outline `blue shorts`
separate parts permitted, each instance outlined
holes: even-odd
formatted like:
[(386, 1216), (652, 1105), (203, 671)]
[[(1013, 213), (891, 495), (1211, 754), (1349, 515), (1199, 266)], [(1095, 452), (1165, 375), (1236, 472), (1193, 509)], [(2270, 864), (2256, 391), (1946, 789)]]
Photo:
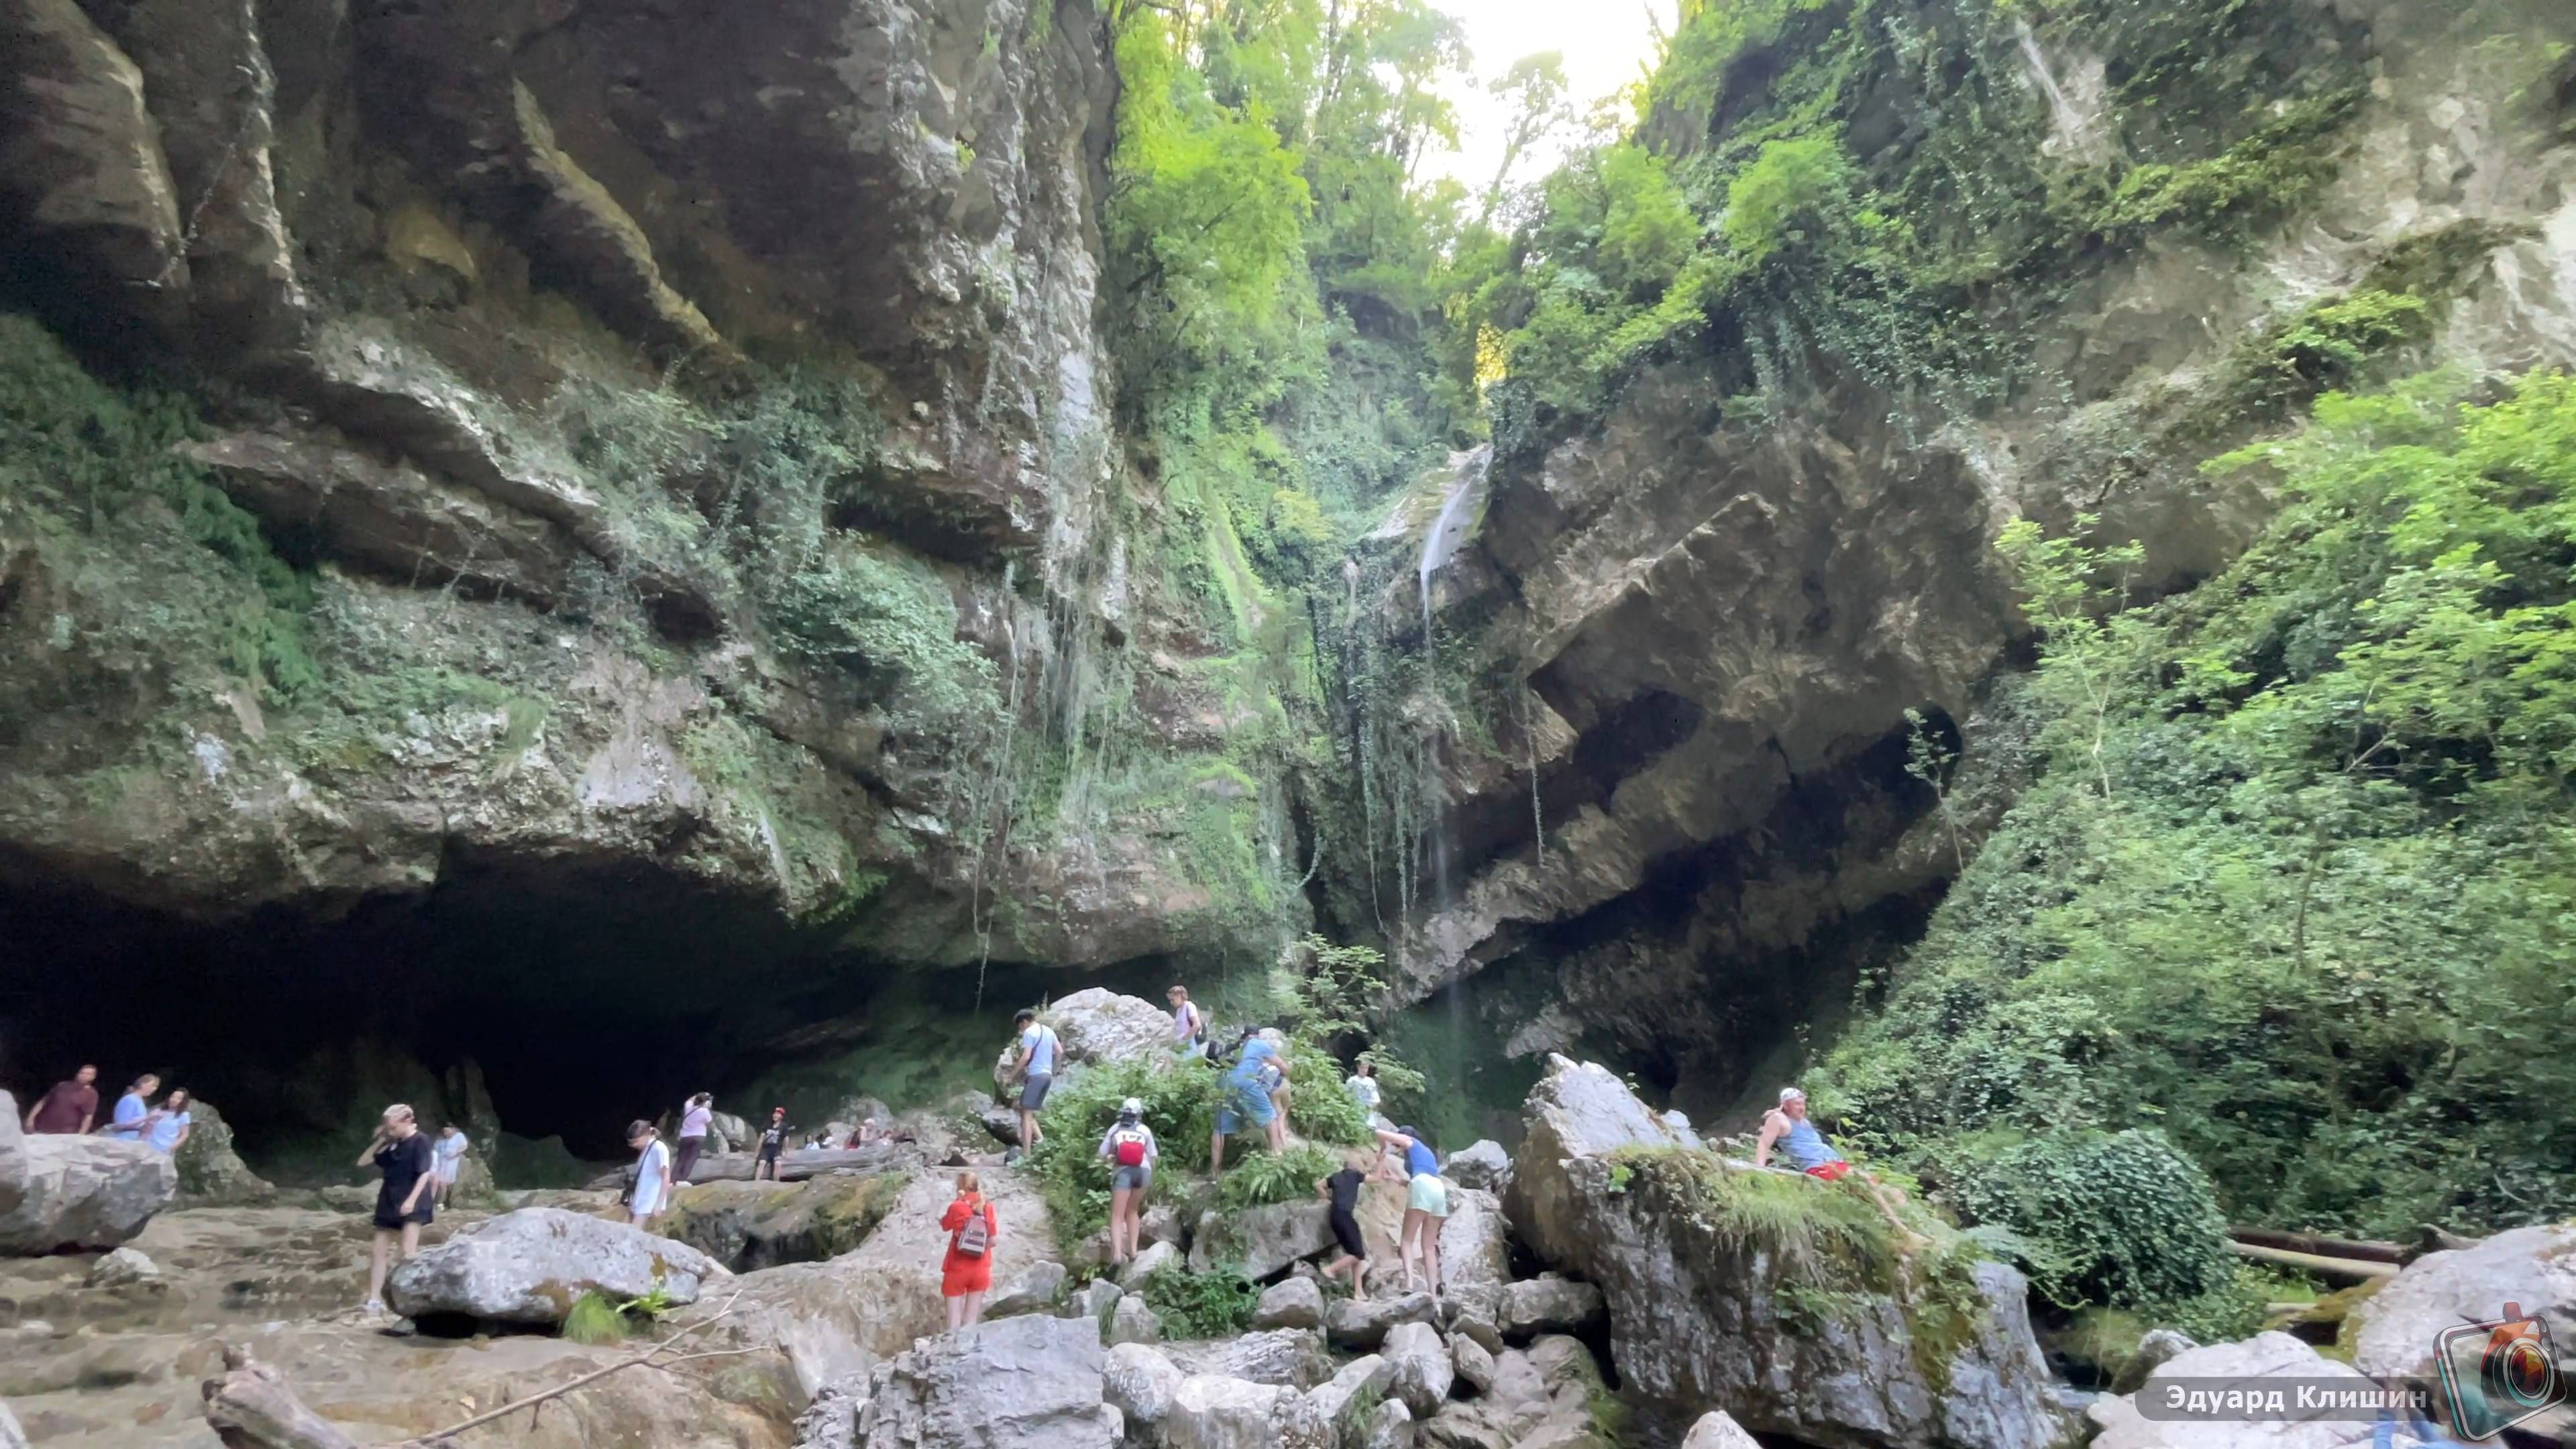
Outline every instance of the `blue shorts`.
[(1276, 1115), (1275, 1105), (1265, 1089), (1257, 1081), (1231, 1085), (1229, 1102), (1219, 1108), (1216, 1117), (1216, 1131), (1222, 1135), (1231, 1135), (1247, 1123), (1253, 1127), (1267, 1128)]

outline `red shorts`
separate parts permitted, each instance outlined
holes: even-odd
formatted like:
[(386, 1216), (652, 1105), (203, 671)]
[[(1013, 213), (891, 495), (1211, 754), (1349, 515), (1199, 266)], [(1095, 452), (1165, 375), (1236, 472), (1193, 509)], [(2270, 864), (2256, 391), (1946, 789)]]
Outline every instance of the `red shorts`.
[(1827, 1163), (1804, 1169), (1805, 1174), (1829, 1182), (1839, 1181), (1852, 1171), (1853, 1164), (1846, 1160)]

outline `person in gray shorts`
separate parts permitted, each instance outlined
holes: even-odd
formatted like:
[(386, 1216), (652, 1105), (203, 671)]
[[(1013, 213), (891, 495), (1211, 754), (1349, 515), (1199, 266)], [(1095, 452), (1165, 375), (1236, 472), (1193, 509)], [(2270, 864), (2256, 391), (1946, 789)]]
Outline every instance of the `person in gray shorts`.
[(1016, 1014), (1014, 1025), (1020, 1054), (1019, 1076), (1021, 1089), (1017, 1104), (1022, 1151), (1032, 1150), (1044, 1137), (1038, 1118), (1050, 1087), (1062, 1046), (1053, 1030), (1038, 1020), (1036, 1011), (1024, 1009)]
[(1098, 1155), (1111, 1164), (1112, 1209), (1110, 1223), (1112, 1267), (1122, 1265), (1135, 1257), (1141, 1245), (1141, 1208), (1150, 1187), (1153, 1168), (1160, 1155), (1151, 1129), (1141, 1121), (1143, 1103), (1133, 1096), (1122, 1103), (1117, 1121), (1102, 1138)]

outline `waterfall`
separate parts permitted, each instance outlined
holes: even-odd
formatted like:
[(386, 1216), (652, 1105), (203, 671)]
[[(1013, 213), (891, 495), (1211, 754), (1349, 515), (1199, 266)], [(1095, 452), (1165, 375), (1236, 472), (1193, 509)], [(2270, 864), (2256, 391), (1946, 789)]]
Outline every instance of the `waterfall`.
[[(1424, 540), (1417, 564), (1418, 595), (1421, 610), (1424, 688), (1433, 707), (1432, 719), (1436, 722), (1446, 712), (1438, 687), (1433, 581), (1436, 573), (1453, 558), (1466, 533), (1469, 505), (1490, 461), (1490, 447), (1453, 456), (1454, 479)], [(1424, 748), (1422, 759), (1426, 849), (1430, 857), (1435, 892), (1430, 903), (1434, 915), (1451, 904), (1450, 853), (1446, 791), (1440, 772), (1440, 752), (1435, 743)]]
[(2018, 44), (2031, 74), (2048, 101), (2057, 135), (2043, 150), (2068, 152), (2080, 158), (2088, 158), (2098, 149), (2094, 120), (2069, 98), (2026, 19), (2015, 18)]

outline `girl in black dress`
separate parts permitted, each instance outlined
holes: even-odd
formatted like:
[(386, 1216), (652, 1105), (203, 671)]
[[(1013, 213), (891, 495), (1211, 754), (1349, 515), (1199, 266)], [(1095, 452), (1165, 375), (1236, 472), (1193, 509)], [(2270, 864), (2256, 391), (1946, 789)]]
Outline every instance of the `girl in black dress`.
[(417, 1252), (420, 1228), (433, 1220), (433, 1155), (428, 1138), (419, 1131), (412, 1108), (398, 1103), (388, 1108), (368, 1148), (357, 1160), (357, 1166), (379, 1168), (383, 1178), (373, 1216), (374, 1229), (367, 1311), (380, 1314), (385, 1308), (382, 1296), (390, 1259), (398, 1244), (400, 1260)]
[(1322, 1272), (1327, 1282), (1347, 1272), (1354, 1301), (1365, 1301), (1364, 1276), (1368, 1258), (1365, 1242), (1355, 1216), (1358, 1197), (1366, 1177), (1364, 1169), (1370, 1162), (1366, 1155), (1347, 1156), (1343, 1170), (1316, 1182), (1317, 1193), (1329, 1201), (1328, 1222), (1341, 1253)]

